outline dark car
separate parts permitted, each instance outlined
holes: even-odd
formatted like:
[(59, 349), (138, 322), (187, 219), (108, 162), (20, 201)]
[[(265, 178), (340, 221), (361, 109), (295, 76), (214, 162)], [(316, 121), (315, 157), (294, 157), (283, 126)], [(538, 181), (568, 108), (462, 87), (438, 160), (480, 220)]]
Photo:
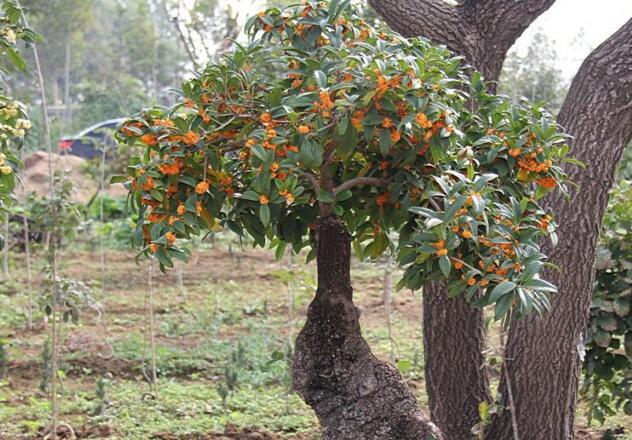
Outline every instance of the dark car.
[(65, 152), (88, 159), (101, 156), (103, 147), (110, 149), (116, 146), (117, 143), (113, 136), (113, 134), (118, 124), (124, 121), (124, 117), (103, 121), (85, 129), (74, 136), (66, 136), (61, 138), (58, 145), (60, 152)]

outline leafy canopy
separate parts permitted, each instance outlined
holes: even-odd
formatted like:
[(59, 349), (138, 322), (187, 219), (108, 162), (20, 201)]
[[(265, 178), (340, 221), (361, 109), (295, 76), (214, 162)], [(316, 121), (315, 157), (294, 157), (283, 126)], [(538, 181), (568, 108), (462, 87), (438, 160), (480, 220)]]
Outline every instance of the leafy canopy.
[(304, 2), (281, 10), (273, 7), (251, 18), (245, 26), (252, 39), (182, 86), (183, 100), (173, 108), (151, 108), (128, 120), (121, 128), (121, 140), (146, 147), (141, 158), (130, 167), (130, 176), (123, 179), (131, 192), (131, 204), (141, 215), (134, 238), (144, 254), (156, 256), (162, 268), (171, 266), (173, 258), (185, 259), (188, 253), (177, 241), (222, 226), (252, 237), (256, 245), (272, 244), (281, 256), (289, 243), (295, 252), (310, 246), (309, 233), (321, 216), (338, 215), (351, 231), (358, 256), (377, 258), (391, 246), (406, 270), (400, 285), (416, 289), (427, 279), (448, 278), (451, 295), (463, 293), (479, 305), (497, 303), (497, 318), (547, 308), (547, 294), (556, 288), (537, 277), (545, 256), (539, 251), (538, 240), (554, 230), (553, 219), (539, 207), (537, 200), (566, 179), (559, 165), (569, 150), (550, 115), (538, 106), (512, 105), (505, 99), (488, 93), (477, 72), (469, 80), (463, 69), (462, 60), (420, 38), (407, 40), (395, 33), (378, 32), (365, 23), (347, 2)]

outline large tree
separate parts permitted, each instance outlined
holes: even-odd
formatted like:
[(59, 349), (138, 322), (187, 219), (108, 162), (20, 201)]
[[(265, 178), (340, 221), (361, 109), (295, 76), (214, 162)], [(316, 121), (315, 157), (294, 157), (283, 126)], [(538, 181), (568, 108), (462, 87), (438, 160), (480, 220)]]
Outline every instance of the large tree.
[[(171, 266), (173, 258), (187, 258), (178, 241), (222, 224), (241, 235), (249, 234), (257, 245), (271, 244), (280, 256), (289, 244), (296, 252), (308, 246), (318, 265), (318, 288), (307, 314), (307, 321), (297, 339), (293, 369), (294, 387), (317, 414), (328, 440), (393, 440), (442, 438), (442, 434), (423, 417), (412, 394), (395, 368), (375, 357), (362, 337), (350, 279), (351, 242), (360, 256), (377, 258), (390, 248), (406, 269), (400, 285), (417, 289), (427, 280), (447, 280), (451, 296), (471, 298), (481, 307), (496, 303), (496, 319), (509, 320), (546, 307), (553, 286), (537, 275), (544, 261), (538, 241), (554, 231), (554, 223), (537, 202), (554, 187), (564, 188), (565, 176), (558, 164), (565, 159), (567, 145), (550, 115), (537, 106), (515, 105), (488, 92), (476, 72), (469, 81), (458, 57), (421, 39), (406, 40), (397, 34), (373, 30), (344, 2), (307, 2), (281, 10), (271, 8), (250, 19), (247, 26), (254, 39), (215, 63), (183, 87), (184, 100), (172, 109), (152, 108), (124, 123), (120, 137), (145, 149), (124, 178), (139, 216), (135, 239), (144, 254), (158, 260), (162, 268)], [(398, 243), (390, 242), (388, 231), (398, 231)]]
[[(510, 380), (502, 383), (503, 401), (508, 406), (508, 383), (517, 398), (513, 412), (516, 416), (520, 438), (539, 439), (573, 438), (573, 427), (581, 347), (590, 303), (594, 249), (612, 177), (623, 148), (630, 139), (632, 115), (632, 21), (627, 23), (589, 56), (580, 69), (563, 106), (559, 121), (573, 137), (573, 154), (588, 164), (586, 170), (573, 167), (570, 171), (579, 185), (568, 204), (556, 199), (549, 202), (565, 225), (559, 233), (560, 248), (552, 251), (554, 261), (563, 268), (562, 272), (547, 274), (561, 286), (553, 305), (553, 312), (541, 318), (534, 317), (513, 327), (508, 342), (508, 359), (505, 363)], [(426, 372), (431, 416), (449, 438), (462, 439), (470, 436), (470, 428), (478, 421), (478, 402), (490, 399), (481, 348), (485, 346), (482, 311), (469, 308), (463, 299), (449, 300), (442, 285), (433, 284), (426, 287), (424, 298)], [(543, 12), (553, 4), (553, 0), (502, 1), (488, 0), (466, 0), (453, 5), (440, 0), (370, 0), (371, 4), (394, 29), (406, 36), (423, 35), (461, 55), (491, 81), (497, 81), (508, 50), (522, 33)], [(494, 420), (489, 438), (506, 439), (513, 429), (509, 410)], [(585, 231), (585, 239), (577, 240), (577, 231)], [(578, 216), (578, 205), (583, 209)]]

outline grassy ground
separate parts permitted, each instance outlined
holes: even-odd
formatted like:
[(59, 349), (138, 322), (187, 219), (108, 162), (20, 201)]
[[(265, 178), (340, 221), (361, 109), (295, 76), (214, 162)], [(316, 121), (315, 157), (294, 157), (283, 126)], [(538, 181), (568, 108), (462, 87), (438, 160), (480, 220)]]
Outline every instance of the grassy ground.
[[(159, 378), (157, 392), (152, 392), (146, 379), (151, 361), (146, 321), (147, 263), (137, 267), (130, 252), (106, 252), (107, 271), (102, 274), (99, 252), (76, 252), (63, 255), (62, 274), (90, 284), (93, 297), (104, 305), (105, 313), (100, 321), (94, 308), (82, 307), (79, 323), (63, 325), (61, 420), (76, 431), (77, 437), (135, 439), (279, 439), (320, 439), (314, 414), (290, 389), (288, 363), (294, 338), (303, 323), (306, 307), (313, 294), (315, 268), (302, 260), (275, 262), (271, 253), (263, 251), (229, 252), (225, 242), (212, 249), (197, 250), (189, 263), (182, 266), (183, 290), (178, 287), (177, 270), (164, 275), (154, 270), (153, 285), (156, 328), (156, 361)], [(12, 260), (13, 282), (0, 285), (0, 337), (4, 345), (6, 373), (0, 384), (0, 440), (41, 438), (51, 409), (42, 390), (44, 349), (47, 333), (42, 314), (36, 312), (34, 331), (24, 331), (25, 279), (23, 257), (17, 253)], [(420, 326), (421, 298), (409, 291), (396, 292), (393, 297), (392, 340), (388, 334), (385, 308), (382, 300), (383, 270), (375, 265), (354, 262), (353, 281), (365, 336), (376, 353), (385, 359), (392, 356), (424, 407), (423, 356)], [(614, 417), (601, 430), (582, 428), (581, 438), (601, 438), (605, 429), (626, 426), (632, 431), (631, 420)]]

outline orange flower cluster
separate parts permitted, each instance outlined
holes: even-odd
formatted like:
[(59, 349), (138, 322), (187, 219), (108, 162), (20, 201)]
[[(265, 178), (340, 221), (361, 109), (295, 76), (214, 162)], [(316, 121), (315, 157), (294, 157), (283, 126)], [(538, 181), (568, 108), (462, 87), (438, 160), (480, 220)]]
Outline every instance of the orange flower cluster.
[(520, 159), (518, 162), (519, 167), (524, 170), (529, 172), (538, 173), (543, 173), (548, 171), (552, 165), (552, 161), (547, 159), (544, 163), (537, 162), (535, 158), (535, 154), (531, 154), (524, 159)]
[[(173, 161), (168, 161), (167, 163), (157, 166), (160, 172), (165, 175), (178, 175), (182, 169), (183, 163), (182, 158), (178, 158)], [(165, 156), (164, 160), (168, 160), (168, 156)]]
[(334, 107), (334, 103), (331, 99), (330, 95), (326, 91), (322, 91), (319, 93), (320, 101), (314, 102), (314, 107), (315, 111), (320, 112), (324, 118), (329, 118), (331, 115), (331, 111)]
[(152, 134), (144, 134), (140, 139), (141, 142), (149, 146), (153, 146), (157, 145), (158, 141), (156, 135)]

